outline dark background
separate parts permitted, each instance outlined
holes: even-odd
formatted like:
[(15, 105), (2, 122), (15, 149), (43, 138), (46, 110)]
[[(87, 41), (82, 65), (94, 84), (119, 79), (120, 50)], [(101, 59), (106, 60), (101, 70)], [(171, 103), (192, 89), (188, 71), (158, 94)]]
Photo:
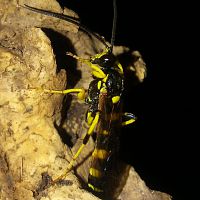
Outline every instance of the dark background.
[[(132, 95), (125, 99), (125, 107), (126, 111), (135, 113), (138, 118), (137, 123), (133, 127), (128, 127), (121, 140), (121, 158), (127, 162), (133, 165), (142, 178), (151, 189), (159, 190), (171, 194), (173, 198), (178, 200), (185, 199), (195, 199), (195, 180), (198, 180), (197, 162), (198, 162), (197, 150), (198, 144), (196, 139), (198, 131), (195, 128), (196, 117), (194, 114), (197, 108), (196, 88), (196, 74), (198, 74), (192, 60), (196, 59), (193, 48), (189, 48), (189, 44), (193, 42), (193, 32), (192, 23), (195, 23), (190, 17), (195, 17), (195, 11), (191, 10), (190, 5), (181, 3), (176, 5), (171, 1), (146, 3), (145, 1), (130, 1), (118, 0), (118, 14), (116, 40), (114, 44), (127, 46), (140, 51), (147, 65), (148, 73), (147, 77), (144, 82), (133, 89)], [(78, 13), (83, 23), (91, 29), (106, 37), (106, 40), (110, 41), (113, 14), (112, 1), (104, 0), (99, 1), (91, 0), (75, 0), (71, 1), (59, 1), (62, 5), (72, 9)]]

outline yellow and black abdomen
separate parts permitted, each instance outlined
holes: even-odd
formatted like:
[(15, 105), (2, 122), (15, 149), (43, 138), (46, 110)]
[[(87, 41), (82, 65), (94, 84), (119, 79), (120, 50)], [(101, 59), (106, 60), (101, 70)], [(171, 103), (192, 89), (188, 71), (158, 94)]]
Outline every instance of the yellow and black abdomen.
[(119, 135), (121, 123), (121, 106), (120, 102), (113, 104), (111, 99), (105, 91), (104, 92), (100, 92), (98, 109), (100, 112), (100, 116), (96, 131), (96, 136), (97, 136), (96, 140), (95, 149), (93, 153), (92, 152), (91, 165), (89, 171), (88, 184), (89, 188), (96, 194), (99, 196), (108, 196), (106, 195), (111, 192), (107, 191), (110, 187), (109, 183), (112, 178), (113, 169), (116, 163), (117, 159), (117, 154), (119, 146)]

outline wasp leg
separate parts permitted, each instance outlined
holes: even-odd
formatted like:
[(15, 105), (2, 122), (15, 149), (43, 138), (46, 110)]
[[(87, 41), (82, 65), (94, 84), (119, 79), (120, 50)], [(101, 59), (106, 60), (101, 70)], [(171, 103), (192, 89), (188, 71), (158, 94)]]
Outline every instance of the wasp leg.
[(123, 118), (126, 120), (122, 122), (122, 126), (128, 125), (136, 121), (136, 116), (134, 114), (125, 112), (123, 115)]
[(66, 94), (73, 93), (77, 93), (77, 95), (78, 99), (82, 100), (85, 99), (85, 90), (80, 88), (79, 90), (79, 88), (75, 88), (75, 89), (60, 90), (55, 90), (43, 89), (44, 92), (56, 94)]
[(105, 78), (106, 76), (106, 75), (98, 66), (98, 65), (93, 64), (90, 59), (86, 59), (79, 57), (75, 55), (70, 52), (68, 52), (65, 54), (74, 58), (82, 63), (83, 63), (89, 66), (93, 71), (92, 70), (92, 75), (96, 77), (97, 78)]
[(94, 131), (95, 128), (99, 120), (99, 116), (100, 114), (101, 113), (97, 112), (88, 130), (86, 135), (84, 136), (82, 145), (79, 148), (75, 154), (72, 158), (67, 167), (67, 168), (63, 174), (54, 180), (53, 179), (52, 184), (54, 184), (61, 180), (62, 178), (63, 180), (71, 169), (72, 169), (77, 158), (80, 154), (82, 151), (84, 147), (87, 143), (88, 142), (90, 137)]

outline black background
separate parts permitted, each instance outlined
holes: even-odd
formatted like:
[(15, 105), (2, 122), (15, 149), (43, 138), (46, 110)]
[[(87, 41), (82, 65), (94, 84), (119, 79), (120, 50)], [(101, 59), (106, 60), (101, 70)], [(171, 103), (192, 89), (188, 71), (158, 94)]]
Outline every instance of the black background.
[[(159, 190), (171, 194), (174, 199), (195, 199), (195, 180), (197, 180), (198, 171), (196, 171), (198, 159), (197, 154), (197, 142), (195, 142), (195, 138), (198, 132), (194, 126), (196, 117), (194, 114), (197, 108), (197, 99), (194, 95), (199, 91), (194, 89), (196, 85), (195, 80), (197, 72), (192, 60), (196, 59), (193, 48), (189, 48), (189, 44), (192, 43), (193, 32), (192, 23), (194, 23), (193, 19), (188, 17), (195, 17), (195, 12), (189, 5), (181, 3), (176, 5), (171, 1), (160, 2), (130, 1), (118, 0), (118, 15), (116, 37), (115, 44), (127, 46), (140, 51), (147, 65), (148, 73), (147, 77), (143, 83), (134, 88), (133, 96), (128, 96), (125, 105), (125, 110), (135, 113), (138, 118), (137, 122), (134, 127), (128, 127), (121, 140), (121, 158), (134, 166), (137, 171), (151, 189)], [(104, 0), (99, 1), (91, 0), (75, 0), (71, 1), (59, 1), (61, 5), (72, 9), (78, 13), (81, 19), (83, 24), (102, 35), (109, 41), (110, 40), (113, 12), (112, 5), (112, 1)]]

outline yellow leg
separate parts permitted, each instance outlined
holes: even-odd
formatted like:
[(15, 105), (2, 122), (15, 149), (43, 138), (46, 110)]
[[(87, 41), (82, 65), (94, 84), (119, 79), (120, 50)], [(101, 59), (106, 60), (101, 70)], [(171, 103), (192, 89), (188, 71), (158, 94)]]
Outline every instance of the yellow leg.
[(60, 180), (66, 177), (67, 173), (72, 169), (77, 158), (80, 154), (82, 151), (84, 147), (87, 143), (90, 137), (94, 131), (95, 128), (97, 124), (99, 119), (99, 114), (101, 113), (97, 112), (91, 125), (88, 130), (86, 135), (84, 136), (82, 145), (79, 148), (75, 154), (72, 158), (67, 167), (67, 168), (64, 173), (53, 181), (52, 184), (54, 184)]
[(124, 117), (128, 119), (127, 120), (123, 122), (122, 121), (122, 126), (128, 125), (136, 121), (136, 118), (134, 114), (130, 113), (124, 113)]
[(44, 89), (44, 93), (45, 92), (56, 94), (66, 94), (73, 93), (77, 93), (78, 98), (81, 100), (83, 100), (85, 97), (85, 90), (83, 89), (78, 89), (80, 88), (76, 89), (77, 88), (73, 89), (61, 90), (54, 90)]
[(92, 68), (93, 71), (92, 72), (93, 75), (98, 78), (102, 78), (102, 79), (106, 77), (106, 74), (97, 66), (99, 65), (92, 64), (90, 59), (85, 59), (72, 54), (73, 53), (67, 52), (66, 55), (70, 56), (81, 62), (86, 64), (87, 65)]

